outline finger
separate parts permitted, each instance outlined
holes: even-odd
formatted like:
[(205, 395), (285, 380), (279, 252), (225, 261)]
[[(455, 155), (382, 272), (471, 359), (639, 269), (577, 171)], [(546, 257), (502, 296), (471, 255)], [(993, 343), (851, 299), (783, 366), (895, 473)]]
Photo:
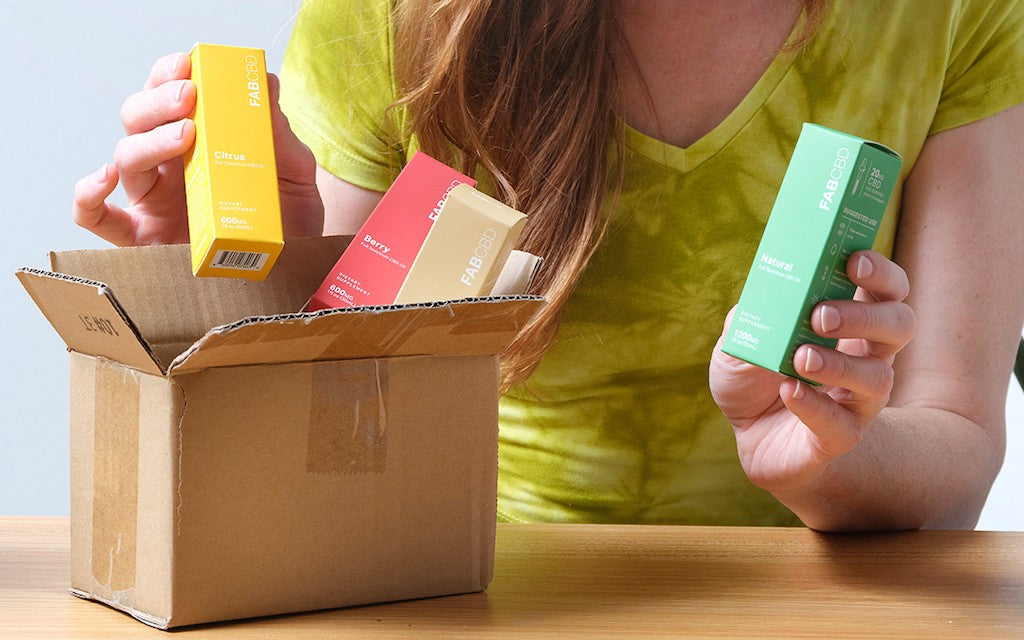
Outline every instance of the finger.
[(916, 329), (916, 315), (910, 306), (902, 302), (891, 301), (881, 302), (866, 302), (842, 300), (834, 300), (819, 304), (812, 313), (811, 324), (815, 333), (827, 338), (860, 339), (868, 341), (868, 354), (885, 359), (891, 357), (904, 347), (914, 336)]
[(194, 83), (190, 80), (174, 80), (129, 96), (122, 105), (120, 115), (126, 134), (131, 135), (151, 130), (158, 126), (187, 117), (195, 106), (196, 92)]
[[(780, 379), (786, 378), (784, 375), (752, 364), (728, 354), (722, 349), (728, 336), (732, 329), (732, 324), (738, 305), (734, 305), (727, 314), (722, 331), (716, 344), (712, 362), (712, 369), (718, 369), (719, 375), (748, 377), (755, 376), (772, 377)], [(750, 385), (758, 385), (758, 381), (751, 381)]]
[(794, 379), (788, 379), (779, 386), (779, 395), (785, 405), (813, 434), (812, 442), (821, 457), (822, 462), (844, 455), (856, 447), (860, 440), (867, 422), (835, 401), (826, 394)]
[(166, 82), (173, 80), (180, 80), (189, 78), (191, 73), (191, 60), (189, 55), (181, 52), (177, 52), (162, 57), (155, 62), (144, 85), (144, 89), (152, 89)]
[[(275, 141), (276, 142), (280, 133), (283, 133), (284, 129), (290, 130), (290, 126), (287, 119), (283, 113), (279, 105), (280, 91), (280, 81), (278, 75), (271, 73), (267, 73), (268, 85), (270, 99), (272, 123), (273, 124)], [(279, 127), (283, 124), (289, 126), (285, 127)]]
[(722, 347), (731, 327), (736, 307), (734, 306), (727, 315), (723, 329), (712, 355), (709, 370), (709, 383), (714, 400), (727, 416), (732, 424), (740, 429), (745, 428), (764, 413), (777, 405), (778, 401), (776, 390), (778, 382), (786, 377), (781, 374), (767, 370), (734, 357), (724, 352)]
[(186, 119), (160, 126), (152, 130), (122, 138), (117, 144), (114, 151), (114, 161), (119, 173), (129, 205), (135, 204), (147, 195), (159, 177), (158, 168), (161, 164), (180, 157), (193, 144), (195, 133), (194, 123)]
[(804, 378), (828, 385), (848, 390), (851, 394), (844, 405), (857, 405), (860, 414), (876, 411), (887, 402), (893, 383), (893, 370), (889, 363), (879, 358), (859, 357), (849, 355), (815, 345), (801, 345), (796, 351), (792, 362), (796, 371)]
[(135, 226), (132, 217), (119, 207), (106, 201), (118, 183), (116, 169), (106, 163), (100, 170), (78, 181), (74, 187), (73, 218), (79, 226), (117, 245), (128, 245), (135, 244)]
[(281, 110), (279, 105), (280, 85), (279, 78), (274, 74), (268, 73), (269, 94), (271, 101), (271, 114), (274, 142), (278, 172), (284, 180), (294, 182), (294, 176), (307, 176), (311, 185), (315, 183), (316, 161), (310, 149), (294, 133), (287, 118)]
[(304, 154), (300, 153), (298, 158), (293, 150), (297, 145), (301, 149), (306, 148), (304, 144), (300, 142), (291, 129), (289, 121), (280, 108), (279, 102), (280, 88), (279, 78), (275, 74), (267, 73), (270, 101), (272, 126), (276, 157), (279, 174), (288, 175), (292, 173), (290, 165), (297, 160), (302, 161)]
[(287, 199), (292, 205), (283, 215), (284, 232), (286, 236), (298, 236), (321, 235), (323, 231), (323, 208), (322, 199), (316, 184), (317, 166), (315, 158), (310, 148), (296, 136), (279, 105), (280, 81), (276, 75), (268, 73), (268, 81), (271, 109), (272, 126), (277, 169), (282, 200)]
[(876, 300), (897, 301), (902, 301), (909, 295), (910, 285), (906, 272), (898, 265), (884, 256), (874, 251), (859, 251), (852, 254), (847, 263), (847, 274), (851, 281)]

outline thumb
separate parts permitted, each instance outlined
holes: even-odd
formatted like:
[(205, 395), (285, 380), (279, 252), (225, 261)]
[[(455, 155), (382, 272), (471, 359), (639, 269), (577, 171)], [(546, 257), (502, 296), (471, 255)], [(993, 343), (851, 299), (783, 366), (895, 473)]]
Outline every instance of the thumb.
[(279, 177), (297, 184), (315, 184), (316, 162), (311, 150), (294, 133), (287, 118), (280, 107), (280, 80), (276, 74), (268, 73), (268, 81), (271, 104), (271, 114), (275, 152)]
[(785, 379), (784, 375), (751, 364), (725, 353), (722, 348), (736, 309), (735, 305), (727, 315), (722, 332), (713, 351), (709, 368), (709, 384), (712, 395), (716, 403), (733, 425), (742, 429), (770, 409), (782, 403), (778, 393), (780, 382)]

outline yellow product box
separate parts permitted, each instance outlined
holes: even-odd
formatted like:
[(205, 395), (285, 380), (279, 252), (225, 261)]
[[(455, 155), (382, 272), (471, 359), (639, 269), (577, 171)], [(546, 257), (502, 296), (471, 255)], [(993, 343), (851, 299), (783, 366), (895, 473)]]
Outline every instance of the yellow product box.
[(264, 50), (199, 43), (191, 51), (192, 79), (197, 89), (196, 107), (192, 115), (196, 128), (196, 143), (185, 155), (185, 176), (192, 269), (195, 276), (213, 276), (264, 280), (284, 247)]

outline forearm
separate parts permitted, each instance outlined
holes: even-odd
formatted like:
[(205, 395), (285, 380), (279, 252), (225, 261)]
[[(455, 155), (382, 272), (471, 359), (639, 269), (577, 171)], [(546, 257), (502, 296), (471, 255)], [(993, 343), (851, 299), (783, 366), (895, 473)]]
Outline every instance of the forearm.
[(1000, 429), (984, 428), (952, 411), (930, 407), (907, 407), (884, 409), (865, 433), (861, 443), (849, 453), (831, 462), (814, 482), (797, 490), (775, 492), (776, 497), (791, 509), (812, 529), (831, 531), (909, 529), (923, 528), (968, 529), (974, 527), (1002, 461), (1005, 443), (995, 440), (991, 434), (1004, 432)]
[(919, 319), (915, 336), (894, 360), (894, 383), (887, 407), (875, 417), (856, 448), (829, 463), (807, 490), (779, 497), (814, 528), (829, 529), (973, 527), (1001, 463), (1005, 446), (1005, 390), (1024, 315), (1024, 300), (1013, 292), (1021, 290), (1024, 259), (1021, 220), (1024, 186), (1019, 179), (1024, 169), (1024, 104), (928, 139), (904, 187), (895, 259), (906, 270), (913, 285), (907, 300)]

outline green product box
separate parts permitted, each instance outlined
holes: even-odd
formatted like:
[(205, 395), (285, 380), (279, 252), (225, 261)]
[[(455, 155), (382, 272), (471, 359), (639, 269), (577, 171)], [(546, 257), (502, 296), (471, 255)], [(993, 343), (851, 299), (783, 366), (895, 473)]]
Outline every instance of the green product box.
[(810, 321), (813, 308), (822, 300), (852, 298), (856, 289), (844, 270), (852, 252), (871, 248), (903, 161), (898, 154), (883, 145), (807, 122), (802, 129), (746, 281), (723, 346), (724, 352), (753, 364), (798, 378), (792, 360), (797, 347), (808, 342), (834, 349), (837, 340), (820, 337), (812, 331)]

